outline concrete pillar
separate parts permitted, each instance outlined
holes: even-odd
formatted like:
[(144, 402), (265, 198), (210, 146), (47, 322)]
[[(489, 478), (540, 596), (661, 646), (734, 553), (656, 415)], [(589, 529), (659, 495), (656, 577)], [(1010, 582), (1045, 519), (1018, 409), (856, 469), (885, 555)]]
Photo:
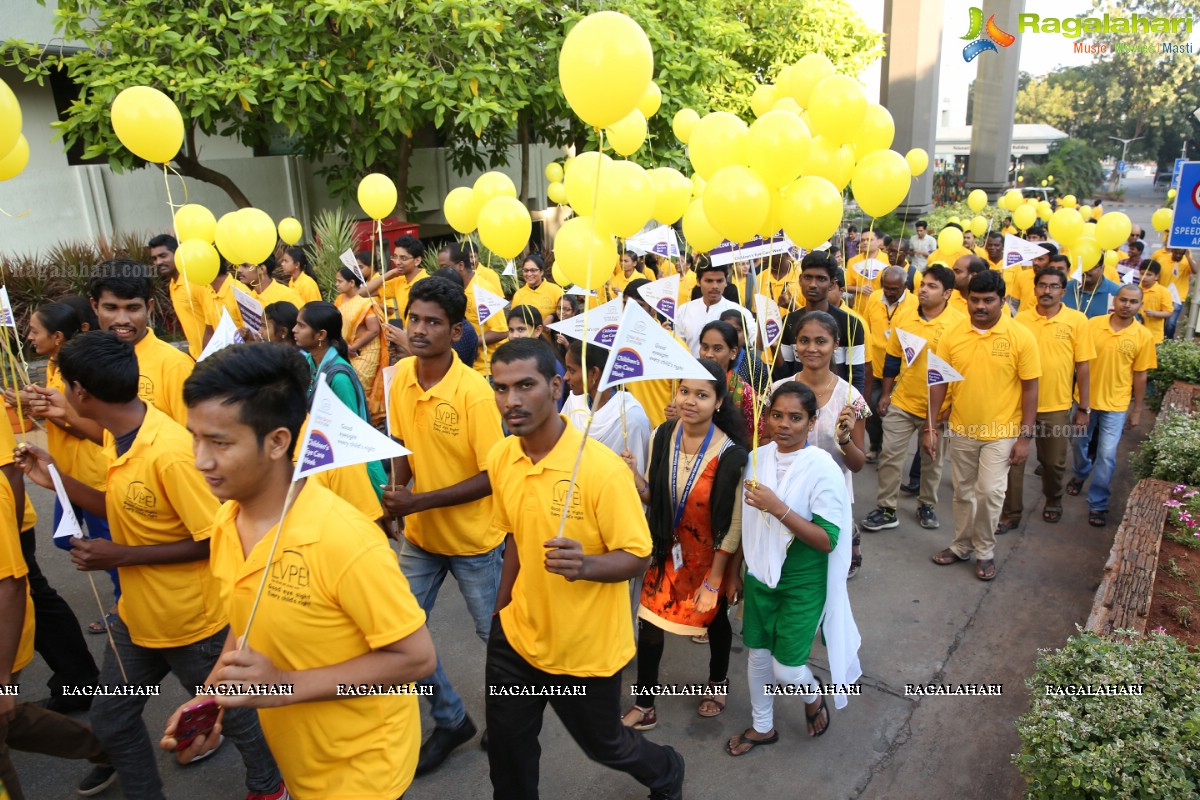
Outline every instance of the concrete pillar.
[(913, 148), (924, 148), (930, 156), (930, 168), (914, 180), (907, 198), (895, 213), (904, 216), (918, 215), (928, 210), (932, 202), (933, 164), (937, 122), (941, 45), (944, 15), (943, 0), (891, 0), (884, 4), (884, 30), (886, 37), (887, 54), (881, 65), (880, 103), (892, 114), (896, 131), (892, 149), (902, 154)]
[[(995, 52), (984, 52), (977, 57), (978, 69), (974, 86), (971, 152), (966, 181), (968, 189), (983, 189), (993, 200), (1008, 187), (1008, 175), (1011, 164), (1012, 128), (1015, 112), (1020, 53), (1023, 38), (1018, 34), (1014, 43)], [(983, 11), (985, 21), (994, 14), (996, 23), (1005, 32), (1017, 34), (1018, 15), (1024, 11), (1024, 0), (984, 0)]]

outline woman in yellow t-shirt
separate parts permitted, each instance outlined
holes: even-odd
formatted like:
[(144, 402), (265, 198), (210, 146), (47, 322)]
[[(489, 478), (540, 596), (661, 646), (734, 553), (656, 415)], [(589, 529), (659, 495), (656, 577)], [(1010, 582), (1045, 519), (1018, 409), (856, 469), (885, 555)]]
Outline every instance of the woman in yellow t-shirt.
[(546, 280), (544, 263), (538, 254), (530, 254), (523, 262), (521, 271), (525, 284), (514, 293), (511, 303), (512, 308), (523, 305), (532, 306), (538, 310), (546, 324), (556, 321), (559, 301), (563, 295), (563, 289), (555, 284)]
[[(342, 335), (348, 346), (349, 361), (356, 373), (369, 401), (370, 418), (374, 420), (383, 414), (382, 402), (377, 403), (373, 387), (379, 371), (381, 354), (380, 323), (373, 303), (370, 299), (359, 296), (358, 292), (362, 285), (357, 276), (349, 268), (343, 267), (338, 272), (335, 283), (341, 302), (339, 308), (343, 320)], [(382, 401), (382, 393), (379, 393), (378, 401)]]
[(280, 256), (278, 264), (280, 269), (288, 278), (288, 286), (300, 296), (304, 303), (319, 301), (323, 299), (316, 277), (306, 254), (302, 248), (293, 247), (288, 249)]

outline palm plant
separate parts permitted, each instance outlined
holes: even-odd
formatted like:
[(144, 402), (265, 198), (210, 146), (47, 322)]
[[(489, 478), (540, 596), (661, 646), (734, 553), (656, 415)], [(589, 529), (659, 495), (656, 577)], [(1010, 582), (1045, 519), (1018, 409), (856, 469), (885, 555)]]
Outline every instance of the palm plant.
[(313, 243), (305, 248), (323, 296), (332, 297), (335, 293), (334, 282), (337, 271), (343, 266), (339, 256), (348, 249), (353, 250), (355, 245), (354, 228), (354, 221), (342, 208), (331, 210), (327, 209), (320, 211), (312, 223)]

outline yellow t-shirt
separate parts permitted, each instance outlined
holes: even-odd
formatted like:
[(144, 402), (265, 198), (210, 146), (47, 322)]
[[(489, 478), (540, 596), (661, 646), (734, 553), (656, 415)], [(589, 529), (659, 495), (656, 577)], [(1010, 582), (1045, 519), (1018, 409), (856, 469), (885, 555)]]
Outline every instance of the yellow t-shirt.
[[(1150, 288), (1143, 287), (1143, 303), (1142, 310), (1169, 312), (1173, 310), (1174, 304), (1168, 289), (1159, 282)], [(1156, 345), (1164, 341), (1165, 337), (1165, 318), (1156, 318), (1143, 314), (1143, 324), (1152, 335)]]
[(635, 655), (629, 590), (626, 583), (570, 582), (545, 570), (546, 541), (556, 537), (572, 472), (582, 446), (579, 472), (562, 536), (581, 542), (585, 555), (598, 555), (623, 549), (640, 558), (651, 554), (651, 538), (631, 474), (619, 457), (598, 441), (587, 439), (564, 418), (565, 428), (554, 448), (535, 465), (525, 456), (520, 437), (510, 437), (496, 446), (488, 457), (488, 470), (494, 493), (497, 525), (513, 534), (521, 566), (512, 589), (512, 602), (499, 613), (503, 630), (512, 648), (534, 667), (544, 672), (582, 677), (611, 677)]
[(138, 395), (142, 400), (168, 415), (184, 427), (187, 421), (187, 408), (183, 401), (183, 384), (195, 368), (195, 361), (177, 348), (157, 338), (153, 330), (147, 329), (145, 336), (135, 346), (139, 372), (139, 384)]
[[(7, 466), (15, 461), (13, 453), (16, 447), (16, 441), (13, 429), (7, 413), (0, 413), (0, 466)], [(24, 513), (22, 527), (26, 532), (36, 526), (37, 515), (28, 491), (25, 492)], [(0, 482), (8, 483), (0, 476)]]
[[(114, 542), (131, 547), (172, 543), (187, 539), (207, 541), (219, 504), (194, 464), (191, 433), (148, 403), (145, 417), (130, 449), (118, 458), (113, 434), (105, 432), (105, 450), (110, 461), (105, 494), (107, 517)], [(217, 633), (227, 625), (227, 612), (207, 560), (178, 563), (119, 567), (122, 590), (117, 609), (135, 644), (151, 648), (169, 648), (190, 644)]]
[(406, 316), (410, 293), (413, 286), (419, 281), (430, 276), (422, 269), (418, 269), (415, 276), (411, 282), (402, 275), (385, 282), (380, 289), (380, 296), (387, 308), (388, 316), (396, 316), (403, 320)]
[(250, 294), (261, 303), (264, 309), (273, 303), (286, 301), (291, 303), (299, 309), (305, 304), (301, 294), (276, 280), (272, 280), (269, 286), (264, 291), (251, 290)]
[[(412, 451), (408, 458), (414, 478), (413, 493), (422, 493), (455, 485), (486, 470), (488, 452), (504, 435), (492, 388), (483, 377), (463, 364), (455, 354), (451, 367), (441, 381), (425, 391), (416, 380), (417, 357), (410, 357), (400, 360), (391, 388), (389, 403), (392, 434)], [(469, 503), (431, 509), (408, 515), (405, 521), (405, 536), (416, 545), (432, 553), (450, 556), (478, 555), (492, 550), (503, 541), (504, 532), (493, 524), (493, 499), (484, 497)]]
[(656, 279), (652, 271), (645, 267), (637, 268), (627, 277), (619, 264), (614, 269), (613, 275), (606, 286), (606, 295), (609, 300), (621, 296), (628, 284), (634, 280), (642, 278), (652, 281)]
[(289, 282), (288, 287), (299, 296), (303, 303), (319, 301), (323, 300), (320, 288), (316, 281), (311, 277), (302, 271), (298, 276), (294, 278)]
[(499, 276), (494, 270), (484, 267), (475, 271), (471, 284), (467, 286), (465, 291), (467, 300), (466, 311), (466, 318), (475, 330), (479, 340), (477, 354), (473, 369), (482, 376), (487, 377), (491, 374), (491, 353), (500, 343), (487, 345), (484, 335), (486, 331), (507, 332), (507, 322), (503, 313), (496, 313), (487, 319), (482, 328), (479, 323), (474, 287), (477, 280), (486, 289), (499, 296), (504, 296)]
[(1007, 270), (1003, 277), (1006, 284), (1007, 296), (1019, 300), (1018, 313), (1034, 309), (1037, 305), (1035, 278), (1036, 268), (1017, 265)]
[(885, 303), (882, 291), (872, 293), (867, 300), (864, 312), (866, 324), (869, 358), (875, 379), (882, 379), (888, 343), (893, 334), (894, 323), (903, 310), (913, 308), (919, 305), (918, 299), (914, 293), (906, 290), (894, 308), (890, 312)]
[[(75, 436), (48, 420), (45, 424), (47, 435), (47, 450), (56, 461), (59, 472), (72, 477), (99, 491), (104, 491), (108, 462), (102, 447), (89, 439)], [(46, 365), (46, 388), (61, 392), (65, 391), (65, 385), (55, 361), (51, 360)]]
[(549, 315), (557, 315), (558, 304), (563, 295), (562, 288), (544, 278), (536, 289), (525, 285), (518, 289), (513, 296), (510, 307), (528, 305), (538, 309), (542, 316), (544, 323)]
[(973, 253), (964, 247), (960, 246), (956, 251), (944, 251), (939, 248), (928, 255), (926, 262), (927, 266), (937, 263), (941, 263), (952, 269), (955, 262), (964, 255), (973, 255)]
[(211, 288), (206, 284), (186, 282), (181, 274), (169, 283), (169, 295), (177, 318), (188, 343), (188, 351), (193, 359), (197, 358), (203, 350), (203, 337), (211, 303)]
[(1071, 408), (1075, 382), (1076, 363), (1089, 362), (1096, 356), (1091, 334), (1087, 327), (1087, 317), (1079, 311), (1062, 306), (1052, 318), (1043, 317), (1036, 308), (1019, 312), (1015, 319), (1029, 329), (1037, 342), (1042, 368), (1038, 389), (1038, 413), (1062, 411)]
[(1173, 283), (1182, 301), (1187, 301), (1189, 294), (1190, 278), (1195, 270), (1189, 253), (1185, 253), (1184, 257), (1178, 262), (1174, 261), (1169, 250), (1161, 248), (1151, 256), (1151, 260), (1158, 262), (1162, 267), (1160, 279), (1163, 283)]
[[(776, 278), (770, 269), (766, 269), (757, 276), (757, 286), (758, 292), (767, 296), (780, 305), (782, 314), (786, 315), (790, 310), (794, 310), (797, 303), (803, 303), (803, 299), (800, 293), (799, 282), (799, 271), (793, 263), (783, 277)], [(786, 288), (791, 298), (791, 303), (785, 306), (781, 303), (780, 298)]]
[(1119, 332), (1112, 330), (1111, 314), (1089, 318), (1088, 326), (1097, 355), (1090, 366), (1090, 401), (1092, 410), (1123, 412), (1128, 411), (1132, 400), (1133, 374), (1157, 367), (1157, 356), (1152, 334), (1140, 323), (1135, 321)]
[(945, 331), (934, 351), (963, 376), (965, 380), (950, 384), (951, 405), (949, 427), (955, 434), (981, 441), (990, 441), (1016, 437), (1020, 434), (1022, 381), (1040, 378), (1041, 365), (1037, 341), (1028, 329), (1002, 313), (997, 323), (984, 334), (977, 333), (969, 320), (961, 320)]
[[(936, 348), (946, 328), (966, 318), (963, 314), (948, 305), (935, 319), (927, 320), (921, 316), (919, 304), (898, 312), (892, 323), (893, 336), (889, 337), (886, 354), (901, 358), (901, 371), (894, 384), (890, 402), (903, 411), (925, 419), (928, 406), (927, 370), (927, 353), (932, 348)], [(917, 354), (911, 366), (907, 366), (897, 330), (903, 330), (926, 341), (926, 345)]]
[(680, 288), (677, 308), (692, 299), (692, 293), (697, 285), (697, 279), (694, 270), (688, 270), (686, 274), (681, 275)]
[[(0, 580), (25, 578), (28, 574), (28, 569), (22, 552), (19, 535), (15, 521), (15, 502), (9, 482), (0, 477)], [(34, 637), (35, 629), (34, 606), (30, 593), (28, 580), (25, 582), (25, 604), (20, 638), (11, 672), (15, 673), (31, 663), (34, 653)]]
[(674, 381), (666, 379), (635, 381), (624, 385), (630, 394), (641, 404), (651, 424), (652, 429), (666, 421), (666, 407), (673, 401), (676, 385)]
[(1002, 255), (1000, 260), (993, 262), (985, 254), (983, 257), (987, 262), (990, 269), (1002, 272), (1002, 273), (1007, 269), (1003, 255)]
[[(249, 640), (250, 648), (267, 656), (280, 670), (309, 670), (339, 664), (407, 638), (422, 627), (426, 619), (399, 569), (396, 556), (375, 524), (319, 484), (307, 482), (287, 517)], [(264, 734), (290, 791), (297, 797), (393, 800), (407, 790), (415, 771), (421, 738), (418, 700), (415, 693), (351, 697), (259, 709), (258, 714)], [(239, 505), (231, 500), (220, 508), (213, 525), (211, 568), (226, 600), (234, 633), (244, 632), (276, 531), (273, 527), (246, 555), (236, 524)]]
[(322, 485), (347, 502), (374, 522), (384, 517), (384, 511), (373, 487), (365, 463), (362, 463), (323, 471), (309, 476), (311, 480)]
[(232, 275), (227, 275), (219, 291), (210, 288), (209, 318), (207, 322), (215, 330), (220, 321), (222, 309), (227, 310), (232, 320), (239, 329), (245, 325), (234, 294), (235, 289), (251, 295), (251, 290)]
[[(875, 292), (881, 289), (881, 279), (883, 268), (872, 265), (877, 271), (874, 277), (868, 280), (858, 269), (859, 265), (868, 260), (866, 253), (860, 253), (848, 260), (844, 272), (847, 291), (855, 287), (868, 286)], [(885, 266), (890, 266), (890, 261), (886, 252), (881, 247), (872, 258)], [(866, 300), (859, 295), (854, 295), (850, 304), (853, 308), (865, 307)]]

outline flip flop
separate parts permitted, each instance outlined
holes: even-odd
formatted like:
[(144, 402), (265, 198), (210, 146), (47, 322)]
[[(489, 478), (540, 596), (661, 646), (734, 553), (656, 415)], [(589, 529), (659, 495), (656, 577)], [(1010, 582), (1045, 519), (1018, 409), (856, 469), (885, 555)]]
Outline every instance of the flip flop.
[(821, 697), (819, 706), (817, 710), (814, 714), (810, 715), (805, 711), (807, 722), (815, 728), (817, 720), (824, 714), (825, 718), (825, 725), (821, 730), (811, 735), (815, 738), (822, 736), (828, 731), (831, 725), (832, 718), (828, 711), (825, 698)]
[(1061, 506), (1048, 506), (1044, 508), (1042, 515), (1043, 521), (1050, 523), (1057, 523), (1061, 520), (1063, 509)]
[(949, 565), (969, 560), (969, 556), (960, 556), (951, 549), (948, 548), (934, 555), (932, 559), (937, 565)]
[[(754, 731), (748, 729), (740, 734), (736, 734), (727, 741), (725, 750), (732, 756), (737, 757), (744, 755), (757, 747), (761, 745), (768, 745), (776, 743), (779, 739), (778, 732), (774, 731), (770, 736), (764, 739), (753, 739), (747, 735)], [(744, 744), (749, 745), (746, 749), (739, 752), (736, 749)]]
[(1092, 510), (1089, 514), (1088, 521), (1089, 525), (1096, 527), (1105, 527), (1107, 524), (1107, 510)]
[(990, 581), (994, 579), (996, 575), (996, 567), (993, 559), (988, 559), (977, 562), (975, 571), (976, 577), (983, 581)]
[(1084, 482), (1073, 477), (1065, 486), (1065, 493), (1071, 496), (1077, 496), (1081, 493), (1084, 483)]

